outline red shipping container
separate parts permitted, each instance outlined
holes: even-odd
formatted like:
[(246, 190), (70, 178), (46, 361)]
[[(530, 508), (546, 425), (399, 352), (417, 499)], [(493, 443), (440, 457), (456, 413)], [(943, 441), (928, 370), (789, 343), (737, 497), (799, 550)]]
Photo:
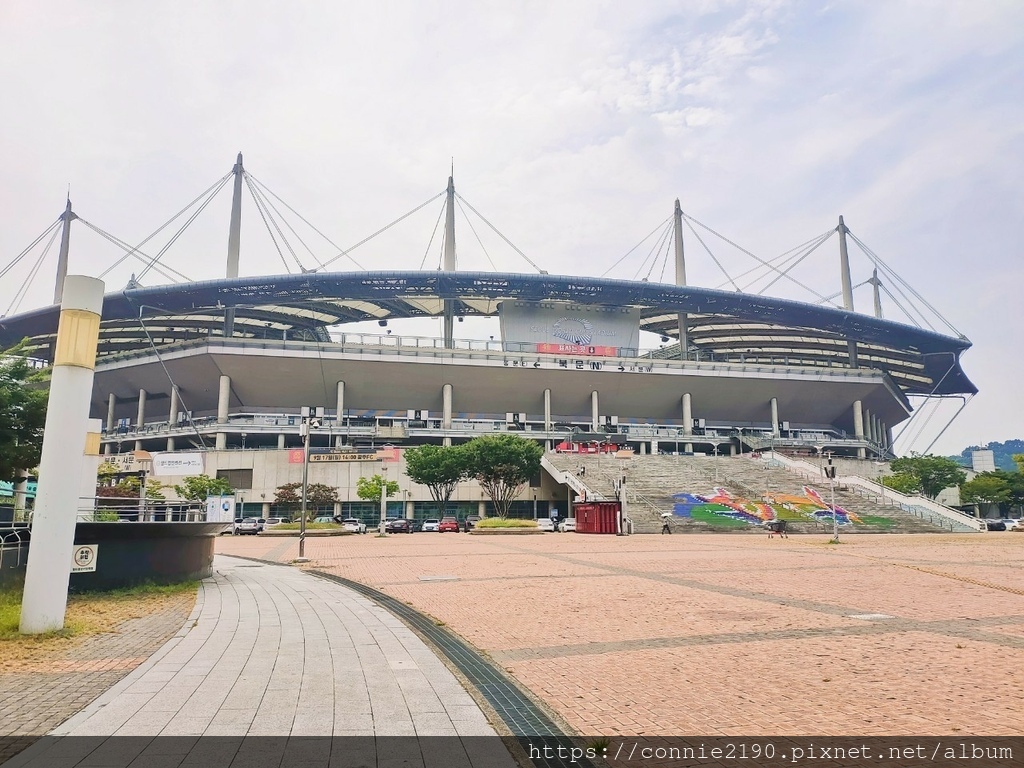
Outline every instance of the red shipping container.
[(588, 502), (574, 505), (574, 511), (577, 523), (576, 531), (581, 533), (618, 534), (618, 521), (620, 506), (619, 502)]

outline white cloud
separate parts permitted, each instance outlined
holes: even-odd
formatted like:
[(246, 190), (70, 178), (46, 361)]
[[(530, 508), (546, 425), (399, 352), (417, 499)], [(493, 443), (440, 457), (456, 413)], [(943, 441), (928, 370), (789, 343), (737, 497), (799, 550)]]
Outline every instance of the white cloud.
[[(281, 4), (266, 2), (100, 4), (14, 0), (0, 6), (0, 68), (6, 101), (0, 203), (9, 218), (0, 232), (0, 266), (16, 255), (60, 212), (67, 183), (80, 215), (130, 242), (138, 242), (229, 168), (241, 149), (248, 169), (342, 245), (353, 243), (443, 189), (454, 156), (458, 190), (528, 254), (552, 271), (600, 274), (668, 215), (675, 197), (693, 215), (763, 256), (772, 256), (835, 225), (841, 212), (851, 227), (977, 343), (965, 365), (983, 391), (970, 407), (970, 426), (954, 425), (942, 442), (951, 450), (989, 429), (1024, 431), (1024, 422), (1006, 412), (1024, 364), (1007, 350), (1005, 329), (1020, 327), (1022, 312), (989, 277), (1010, 273), (1017, 254), (1024, 107), (1017, 95), (1024, 68), (1024, 5), (1012, 2), (895, 2), (820, 6), (786, 2), (496, 3)], [(191, 277), (213, 277), (223, 270), (228, 202), (224, 193), (166, 257)], [(419, 267), (439, 209), (432, 206), (355, 253), (366, 266)], [(251, 203), (244, 209), (243, 270), (266, 272), (285, 269)], [(74, 235), (73, 264), (97, 272), (117, 256), (116, 250), (80, 227)], [(839, 288), (833, 245), (827, 245), (798, 271), (827, 295)], [(690, 242), (688, 274), (693, 283), (717, 285), (721, 274), (697, 243)], [(460, 260), (475, 269), (489, 266), (467, 227), (460, 223)], [(506, 247), (485, 241), (500, 269), (526, 268)], [(53, 288), (44, 285), (51, 254), (25, 305), (44, 303)], [(12, 300), (18, 282), (0, 283), (0, 312)], [(748, 263), (724, 247), (718, 254), (738, 273)], [(134, 265), (111, 273), (111, 285), (123, 284)], [(612, 273), (631, 277), (643, 254)], [(436, 241), (425, 263), (436, 263)]]

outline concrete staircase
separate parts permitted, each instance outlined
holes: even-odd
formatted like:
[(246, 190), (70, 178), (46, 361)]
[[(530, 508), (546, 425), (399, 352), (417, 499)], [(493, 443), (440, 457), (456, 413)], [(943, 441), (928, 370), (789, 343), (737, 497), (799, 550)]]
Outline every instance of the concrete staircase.
[[(814, 488), (826, 502), (831, 499), (827, 480), (807, 477), (773, 460), (743, 456), (701, 456), (633, 455), (627, 459), (611, 455), (549, 454), (545, 456), (547, 468), (569, 474), (576, 491), (584, 490), (588, 500), (617, 500), (616, 483), (625, 477), (627, 515), (633, 522), (634, 533), (659, 533), (662, 526), (661, 513), (674, 511), (674, 494), (685, 493), (708, 495), (718, 486), (736, 497), (759, 502), (781, 495), (804, 496), (804, 485)], [(835, 505), (860, 517), (864, 523), (840, 527), (840, 533), (925, 533), (950, 532), (943, 522), (924, 519), (902, 508), (893, 501), (882, 499), (853, 486), (837, 483), (835, 490)], [(706, 521), (673, 516), (670, 521), (675, 532), (765, 532), (754, 525), (737, 525), (734, 520)], [(788, 521), (788, 531), (799, 533), (831, 533), (831, 519), (820, 520), (804, 519)]]

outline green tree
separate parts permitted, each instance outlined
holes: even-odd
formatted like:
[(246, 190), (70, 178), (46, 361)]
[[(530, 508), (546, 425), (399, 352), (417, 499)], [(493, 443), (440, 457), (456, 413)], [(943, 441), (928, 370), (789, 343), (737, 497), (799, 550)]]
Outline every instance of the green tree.
[(369, 478), (361, 477), (357, 479), (357, 496), (361, 499), (368, 501), (373, 501), (379, 503), (381, 499), (382, 488), (384, 488), (386, 497), (390, 497), (399, 493), (399, 485), (397, 481), (392, 481), (386, 480), (381, 474), (376, 474)]
[[(307, 484), (307, 517), (311, 509), (332, 505), (338, 501), (338, 493), (336, 488), (320, 483)], [(278, 487), (275, 492), (275, 503), (284, 506), (301, 506), (302, 483), (298, 482), (292, 482)]]
[(449, 501), (457, 485), (467, 477), (469, 469), (467, 452), (464, 446), (446, 446), (424, 445), (405, 450), (406, 473), (414, 482), (427, 486), (433, 499), (437, 503), (439, 516), (444, 516)]
[(213, 478), (204, 474), (203, 475), (189, 476), (183, 478), (182, 483), (174, 485), (174, 490), (180, 498), (192, 501), (203, 501), (210, 496), (225, 496), (233, 494), (233, 488), (226, 478)]
[(275, 491), (275, 504), (282, 505), (301, 504), (301, 483), (297, 482), (291, 482), (278, 487)]
[(530, 479), (539, 472), (543, 449), (539, 443), (513, 434), (501, 434), (477, 437), (465, 445), (470, 475), (476, 478), (494, 504), (497, 515), (502, 518), (506, 518), (511, 503)]
[(921, 486), (920, 479), (917, 475), (905, 472), (900, 472), (883, 477), (881, 481), (883, 485), (900, 493), (907, 494), (915, 494), (921, 491)]
[(1024, 473), (1024, 454), (1016, 454), (1012, 455), (1013, 462), (1017, 465), (1017, 472)]
[(891, 461), (890, 466), (894, 473), (903, 473), (916, 476), (919, 480), (921, 493), (930, 498), (935, 498), (943, 489), (955, 486), (959, 486), (966, 480), (966, 472), (962, 466), (955, 461), (947, 457), (930, 455), (914, 455)]
[(1004, 505), (1010, 500), (1011, 492), (1010, 486), (1003, 473), (998, 471), (981, 473), (971, 480), (964, 482), (961, 486), (961, 503), (966, 504), (995, 504)]
[(40, 371), (30, 365), (25, 352), (25, 341), (0, 353), (0, 480), (13, 482), (18, 472), (31, 470), (38, 466), (40, 460), (48, 394), (45, 384), (49, 371)]

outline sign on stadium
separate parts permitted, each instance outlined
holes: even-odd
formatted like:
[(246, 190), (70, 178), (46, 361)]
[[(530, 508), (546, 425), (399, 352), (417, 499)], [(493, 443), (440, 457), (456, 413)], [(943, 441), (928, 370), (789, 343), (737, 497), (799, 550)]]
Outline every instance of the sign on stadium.
[(542, 302), (504, 301), (499, 306), (502, 340), (506, 351), (535, 351), (540, 353), (603, 356), (635, 355), (639, 344), (640, 311), (638, 307), (622, 307), (583, 305), (561, 302)]

